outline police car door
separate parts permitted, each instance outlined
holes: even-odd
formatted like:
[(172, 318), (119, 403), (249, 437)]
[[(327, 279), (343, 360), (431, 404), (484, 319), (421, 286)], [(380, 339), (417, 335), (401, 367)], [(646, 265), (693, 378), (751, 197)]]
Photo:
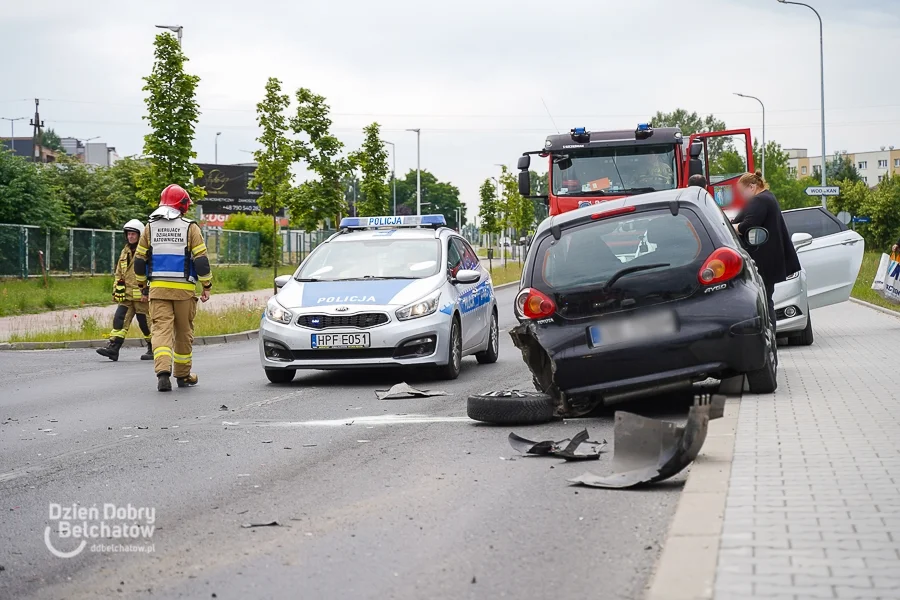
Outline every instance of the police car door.
[[(462, 344), (464, 352), (469, 349), (475, 344), (475, 339), (479, 331), (476, 307), (475, 289), (478, 284), (472, 284), (452, 283), (457, 293), (457, 302), (462, 324)], [(456, 275), (459, 271), (464, 269), (463, 260), (465, 249), (461, 239), (456, 237), (450, 237), (448, 244), (448, 268), (451, 281), (455, 280)]]
[(463, 258), (464, 268), (478, 271), (482, 277), (476, 285), (476, 295), (477, 331), (474, 337), (473, 344), (480, 346), (486, 343), (489, 334), (491, 309), (492, 288), (489, 282), (490, 274), (480, 263), (477, 254), (468, 242), (463, 240), (465, 251)]

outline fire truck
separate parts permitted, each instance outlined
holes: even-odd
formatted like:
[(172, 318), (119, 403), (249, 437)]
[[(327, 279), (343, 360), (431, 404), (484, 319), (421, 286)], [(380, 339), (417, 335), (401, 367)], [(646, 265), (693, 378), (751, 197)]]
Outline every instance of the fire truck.
[[(651, 124), (639, 124), (635, 130), (592, 132), (583, 127), (573, 128), (569, 133), (547, 136), (543, 149), (524, 153), (518, 160), (518, 188), (523, 196), (543, 199), (552, 215), (626, 196), (686, 187), (692, 175), (704, 175), (708, 184), (707, 190), (730, 217), (744, 205), (735, 186), (741, 175), (754, 169), (751, 133), (749, 129), (741, 129), (691, 134), (687, 139), (677, 127), (654, 128)], [(532, 195), (529, 172), (532, 154), (547, 158), (549, 165), (548, 188), (543, 196)]]

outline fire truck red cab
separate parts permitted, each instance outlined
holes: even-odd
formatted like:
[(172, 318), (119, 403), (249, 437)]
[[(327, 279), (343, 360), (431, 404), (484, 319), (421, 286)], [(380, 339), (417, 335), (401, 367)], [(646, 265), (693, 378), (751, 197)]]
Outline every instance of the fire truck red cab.
[(549, 162), (548, 188), (542, 196), (551, 216), (579, 208), (626, 196), (670, 189), (687, 187), (691, 175), (702, 174), (708, 183), (707, 190), (730, 217), (744, 205), (735, 186), (741, 174), (754, 170), (751, 133), (749, 129), (730, 130), (695, 134), (685, 139), (679, 128), (654, 128), (648, 124), (641, 124), (634, 130), (591, 132), (583, 128), (574, 128), (569, 133), (548, 136), (542, 150), (524, 153), (519, 159), (519, 190), (522, 195), (532, 197), (529, 172), (531, 155), (545, 157)]

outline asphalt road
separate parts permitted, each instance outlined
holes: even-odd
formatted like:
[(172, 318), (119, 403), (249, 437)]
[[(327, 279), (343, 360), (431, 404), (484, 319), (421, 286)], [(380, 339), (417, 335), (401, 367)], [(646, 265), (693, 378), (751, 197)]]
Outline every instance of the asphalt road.
[[(500, 361), (484, 367), (467, 357), (460, 378), (453, 382), (429, 381), (411, 372), (300, 372), (290, 386), (269, 385), (260, 367), (255, 342), (195, 348), (199, 387), (156, 393), (151, 363), (138, 361), (140, 349), (125, 349), (118, 363), (106, 361), (90, 350), (0, 352), (0, 598), (150, 597), (155, 598), (425, 598), (579, 597), (638, 598), (646, 585), (676, 505), (683, 477), (640, 491), (610, 491), (571, 487), (565, 480), (586, 470), (608, 473), (611, 453), (594, 463), (566, 464), (554, 458), (519, 458), (506, 442), (509, 429), (475, 424), (464, 416), (466, 395), (500, 387), (530, 389), (531, 377), (507, 335), (502, 334)], [(49, 518), (49, 503), (101, 507), (107, 503), (155, 508), (153, 553), (82, 552), (71, 559), (52, 556), (45, 543), (45, 528), (60, 552), (75, 549), (77, 542), (58, 538), (57, 523)], [(514, 429), (529, 439), (564, 439), (586, 426), (594, 438), (612, 440), (612, 411), (596, 417)], [(451, 394), (427, 399), (378, 400), (373, 392), (402, 380)], [(513, 288), (498, 291), (503, 331), (512, 326)], [(685, 410), (668, 402), (629, 406), (629, 410), (656, 415)], [(242, 524), (275, 521), (280, 527), (242, 528)]]

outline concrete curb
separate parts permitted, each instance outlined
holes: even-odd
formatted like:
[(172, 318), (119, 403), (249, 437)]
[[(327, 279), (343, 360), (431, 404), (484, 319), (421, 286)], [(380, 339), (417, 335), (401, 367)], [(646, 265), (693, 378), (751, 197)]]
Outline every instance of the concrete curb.
[(892, 316), (896, 318), (900, 318), (900, 311), (893, 310), (882, 307), (851, 297), (849, 300), (853, 303), (858, 304), (879, 312)]
[(520, 281), (516, 281), (508, 283), (499, 285), (498, 286), (494, 286), (494, 290), (502, 289), (513, 286), (514, 285), (519, 285)]
[(724, 417), (710, 422), (707, 438), (700, 454), (693, 464), (681, 496), (660, 557), (644, 600), (711, 600), (714, 596), (715, 577), (733, 458), (740, 399), (740, 391), (735, 395), (728, 395)]
[[(32, 350), (102, 348), (108, 343), (107, 339), (100, 340), (82, 340), (55, 342), (28, 342), (0, 343), (0, 351)], [(249, 330), (244, 332), (215, 336), (203, 336), (194, 338), (193, 345), (212, 345), (226, 343), (231, 343), (251, 340), (258, 338), (258, 330)], [(141, 338), (127, 338), (122, 347), (144, 347), (145, 345)]]

